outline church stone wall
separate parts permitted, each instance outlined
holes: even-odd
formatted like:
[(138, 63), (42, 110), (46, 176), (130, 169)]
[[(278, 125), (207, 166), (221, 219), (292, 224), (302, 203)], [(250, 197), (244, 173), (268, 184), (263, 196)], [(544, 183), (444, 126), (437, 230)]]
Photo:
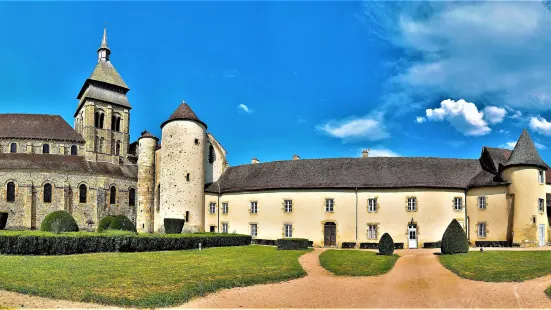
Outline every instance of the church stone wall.
[[(105, 215), (112, 215), (123, 214), (135, 223), (136, 219), (136, 207), (129, 206), (129, 198), (128, 191), (131, 187), (136, 188), (136, 180), (97, 175), (61, 173), (49, 171), (21, 171), (5, 170), (0, 172), (0, 185), (2, 186), (0, 200), (0, 212), (9, 212), (7, 229), (38, 229), (45, 216), (53, 211), (64, 210), (72, 214), (81, 230), (95, 230), (98, 222)], [(118, 187), (118, 200), (116, 204), (110, 205), (106, 194), (113, 183)], [(15, 202), (7, 202), (7, 184), (10, 180), (16, 184), (16, 191)], [(52, 203), (44, 203), (44, 186), (47, 182), (52, 185)], [(87, 186), (87, 203), (79, 203), (79, 187), (82, 183)]]
[(50, 154), (59, 155), (70, 155), (71, 147), (76, 144), (77, 150), (78, 155), (84, 155), (84, 143), (70, 142), (66, 141), (52, 140), (19, 139), (0, 139), (0, 153), (10, 153), (11, 147), (11, 143), (17, 143), (17, 153), (34, 154), (43, 154), (43, 144), (49, 144)]

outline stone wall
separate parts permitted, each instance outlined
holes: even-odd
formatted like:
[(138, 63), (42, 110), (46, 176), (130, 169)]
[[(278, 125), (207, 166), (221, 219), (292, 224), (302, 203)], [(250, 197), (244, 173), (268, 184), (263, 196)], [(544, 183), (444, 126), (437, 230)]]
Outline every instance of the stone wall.
[(49, 154), (64, 155), (71, 155), (71, 148), (73, 145), (77, 146), (77, 155), (84, 155), (85, 148), (84, 147), (84, 143), (80, 142), (81, 143), (58, 140), (46, 140), (24, 139), (0, 139), (0, 153), (10, 153), (12, 143), (17, 143), (17, 153), (36, 154), (43, 154), (43, 145), (48, 143), (49, 147)]

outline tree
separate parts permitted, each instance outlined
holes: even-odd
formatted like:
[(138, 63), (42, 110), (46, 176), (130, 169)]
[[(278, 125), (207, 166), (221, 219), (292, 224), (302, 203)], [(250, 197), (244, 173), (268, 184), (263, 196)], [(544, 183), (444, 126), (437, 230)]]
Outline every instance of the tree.
[(442, 254), (450, 254), (467, 253), (469, 249), (469, 245), (467, 237), (465, 232), (461, 226), (456, 219), (453, 219), (447, 228), (442, 238), (441, 246), (441, 250)]

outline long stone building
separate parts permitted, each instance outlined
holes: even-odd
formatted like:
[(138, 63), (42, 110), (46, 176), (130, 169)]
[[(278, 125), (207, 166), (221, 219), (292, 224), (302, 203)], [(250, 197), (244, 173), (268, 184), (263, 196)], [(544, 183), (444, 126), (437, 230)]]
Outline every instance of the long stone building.
[(36, 229), (46, 214), (56, 210), (65, 210), (73, 214), (81, 229), (94, 230), (98, 221), (107, 214), (124, 214), (134, 222), (141, 233), (164, 232), (164, 218), (186, 219), (185, 231), (235, 232), (249, 234), (258, 239), (273, 239), (293, 237), (309, 238), (316, 246), (340, 246), (344, 242), (375, 243), (385, 231), (406, 248), (415, 248), (440, 240), (448, 224), (455, 218), (464, 228), (470, 241), (496, 241), (506, 245), (539, 246), (549, 243), (551, 177), (546, 163), (542, 161), (527, 131), (523, 131), (513, 151), (483, 146), (479, 159), (460, 159), (425, 157), (372, 158), (366, 149), (361, 158), (301, 159), (295, 155), (292, 160), (263, 163), (254, 158), (251, 164), (229, 167), (226, 158), (227, 152), (208, 130), (206, 125), (184, 101), (162, 125), (161, 141), (145, 130), (136, 142), (130, 143), (129, 127), (131, 106), (126, 95), (129, 89), (110, 61), (110, 51), (105, 30), (98, 52), (98, 64), (79, 92), (73, 128), (58, 115), (0, 114), (0, 181), (3, 185), (0, 201), (0, 212), (9, 212), (8, 229)]

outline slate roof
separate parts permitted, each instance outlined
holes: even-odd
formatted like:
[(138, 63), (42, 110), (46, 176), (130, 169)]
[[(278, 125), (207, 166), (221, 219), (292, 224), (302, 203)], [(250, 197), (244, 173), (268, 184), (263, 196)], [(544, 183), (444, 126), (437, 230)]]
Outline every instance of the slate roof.
[(61, 116), (57, 115), (31, 114), (0, 114), (0, 138), (30, 139), (51, 140), (58, 140), (78, 142), (85, 142), (81, 135), (74, 130)]
[(200, 123), (204, 126), (206, 131), (207, 126), (205, 123), (200, 120), (186, 102), (184, 101), (175, 111), (169, 118), (168, 120), (161, 124), (161, 128), (168, 123), (177, 120), (188, 120)]
[(524, 129), (513, 150), (507, 162), (503, 167), (518, 166), (536, 166), (541, 167), (547, 169), (545, 164), (539, 155), (532, 140), (529, 135), (526, 129)]
[(59, 172), (96, 174), (118, 177), (137, 179), (137, 166), (133, 165), (115, 164), (103, 162), (96, 162), (88, 161), (82, 156), (59, 155), (49, 154), (35, 154), (13, 153), (2, 153), (0, 156), (0, 170), (14, 169), (18, 171), (31, 170), (43, 170)]
[(425, 157), (372, 157), (370, 158), (343, 158), (311, 159), (279, 161), (230, 167), (225, 171), (218, 181), (209, 185), (205, 191), (209, 192), (218, 193), (218, 184), (222, 193), (274, 189), (316, 189), (339, 188), (343, 189), (366, 188), (454, 188), (463, 189), (468, 187), (472, 179), (482, 171), (478, 160)]
[(89, 85), (86, 89), (84, 93), (80, 98), (79, 104), (79, 108), (83, 103), (86, 98), (90, 98), (116, 104), (124, 107), (131, 108), (130, 102), (125, 94), (105, 89), (95, 85)]
[(152, 138), (156, 140), (157, 140), (159, 139), (146, 130), (144, 130), (141, 134), (141, 135), (138, 139), (138, 140), (142, 138)]

